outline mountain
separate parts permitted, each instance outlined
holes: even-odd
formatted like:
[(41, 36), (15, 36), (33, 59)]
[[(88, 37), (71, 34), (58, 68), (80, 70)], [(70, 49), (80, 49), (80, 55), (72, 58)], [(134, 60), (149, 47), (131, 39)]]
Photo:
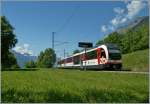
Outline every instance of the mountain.
[(120, 34), (122, 34), (127, 33), (125, 32), (129, 29), (136, 29), (143, 24), (148, 24), (149, 22), (149, 16), (144, 16), (142, 17), (137, 17), (132, 20), (129, 21), (125, 24), (117, 28), (117, 32)]
[(17, 60), (18, 65), (22, 68), (24, 67), (25, 63), (31, 60), (36, 61), (37, 60), (37, 56), (32, 56), (28, 54), (22, 54), (17, 52), (13, 50), (12, 51), (12, 52), (15, 56)]

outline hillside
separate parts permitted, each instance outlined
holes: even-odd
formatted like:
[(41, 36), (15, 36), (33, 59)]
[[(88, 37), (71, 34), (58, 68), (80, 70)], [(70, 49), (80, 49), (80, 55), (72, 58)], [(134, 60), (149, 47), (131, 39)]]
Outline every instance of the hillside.
[(126, 67), (128, 69), (132, 69), (132, 71), (149, 71), (149, 49), (145, 49), (147, 50), (142, 50), (127, 54), (124, 54), (123, 57), (123, 66), (126, 70)]

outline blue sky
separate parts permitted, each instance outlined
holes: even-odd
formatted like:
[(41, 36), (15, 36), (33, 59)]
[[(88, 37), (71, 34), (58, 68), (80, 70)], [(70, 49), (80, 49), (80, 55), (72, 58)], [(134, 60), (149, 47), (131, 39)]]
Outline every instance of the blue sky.
[(130, 2), (112, 1), (99, 1), (95, 2), (91, 1), (85, 2), (78, 1), (74, 2), (73, 1), (67, 2), (64, 1), (60, 2), (45, 1), (25, 2), (14, 2), (6, 1), (2, 3), (2, 14), (0, 15), (5, 15), (9, 21), (15, 29), (16, 37), (17, 35), (18, 42), (14, 50), (21, 53), (30, 53), (33, 55), (37, 55), (43, 50), (47, 48), (52, 47), (52, 32), (56, 32), (55, 35), (55, 44), (59, 44), (65, 42), (69, 42), (66, 44), (62, 44), (54, 47), (58, 56), (63, 56), (63, 50), (65, 49), (68, 54), (70, 54), (76, 49), (80, 49), (78, 46), (78, 42), (83, 41), (91, 42), (95, 45), (98, 40), (102, 39), (109, 33), (115, 30), (116, 28), (125, 23), (129, 20), (131, 20), (138, 16), (148, 16), (148, 6), (146, 2), (139, 1), (135, 1)]

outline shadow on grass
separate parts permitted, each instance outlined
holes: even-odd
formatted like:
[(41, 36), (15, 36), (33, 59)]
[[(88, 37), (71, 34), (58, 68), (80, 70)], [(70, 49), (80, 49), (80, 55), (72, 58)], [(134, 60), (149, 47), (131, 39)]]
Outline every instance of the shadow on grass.
[(22, 69), (18, 68), (14, 68), (16, 69), (3, 69), (0, 71), (36, 71), (40, 69), (34, 68), (20, 68)]
[(1, 97), (2, 103), (14, 102), (17, 103), (90, 103), (105, 103), (116, 102), (133, 103), (148, 103), (148, 93), (144, 94), (147, 95), (143, 97), (139, 97), (139, 95), (134, 94), (129, 91), (125, 91), (111, 90), (105, 90), (87, 89), (82, 92), (83, 93), (79, 92), (78, 93), (71, 91), (73, 92), (61, 91), (56, 89), (54, 90), (51, 89), (51, 90), (45, 92), (41, 92), (23, 91), (17, 91), (14, 89), (10, 89), (6, 91), (2, 91), (2, 99)]

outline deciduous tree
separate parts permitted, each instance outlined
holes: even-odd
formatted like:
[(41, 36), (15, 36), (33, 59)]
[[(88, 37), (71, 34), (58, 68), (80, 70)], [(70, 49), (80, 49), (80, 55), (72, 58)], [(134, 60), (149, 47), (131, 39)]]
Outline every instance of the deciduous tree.
[(56, 59), (56, 55), (53, 49), (49, 48), (47, 48), (43, 53), (42, 51), (38, 57), (37, 63), (38, 67), (50, 68), (51, 67), (55, 64)]
[[(15, 63), (16, 60), (14, 56), (12, 56), (12, 52), (11, 54), (10, 49), (14, 47), (17, 42), (16, 35), (15, 36), (13, 29), (14, 31), (14, 29), (10, 23), (8, 21), (5, 16), (1, 16), (1, 58), (2, 68), (10, 68), (10, 66), (14, 63)], [(14, 59), (11, 59), (12, 58)]]

